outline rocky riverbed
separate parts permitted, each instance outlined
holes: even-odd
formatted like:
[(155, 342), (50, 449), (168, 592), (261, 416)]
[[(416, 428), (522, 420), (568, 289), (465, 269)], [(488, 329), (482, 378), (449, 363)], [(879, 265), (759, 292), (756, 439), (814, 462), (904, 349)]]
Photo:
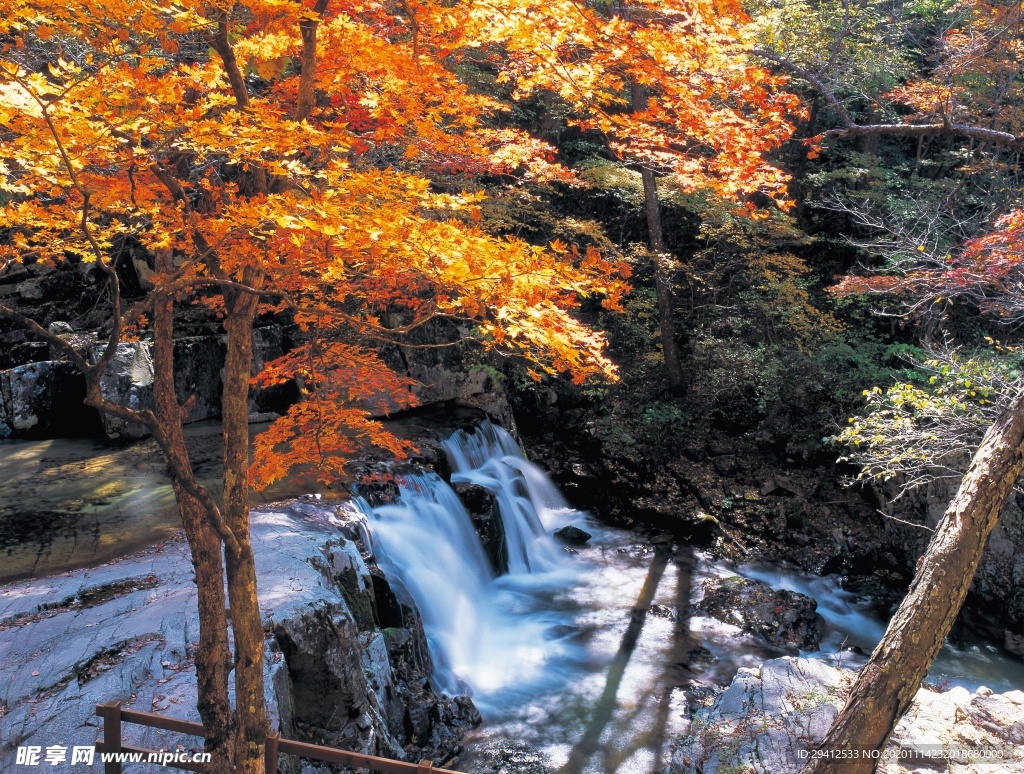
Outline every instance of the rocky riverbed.
[[(832, 662), (789, 657), (767, 661), (758, 668), (741, 668), (730, 686), (707, 708), (695, 713), (688, 733), (678, 740), (669, 771), (673, 774), (699, 774), (705, 772), (755, 772), (766, 774), (796, 774), (806, 762), (808, 753), (822, 739), (844, 703), (856, 673), (842, 665), (841, 655)], [(896, 729), (877, 769), (885, 774), (949, 771), (965, 774), (1024, 772), (1024, 692), (1017, 690), (997, 694), (985, 686), (971, 692), (960, 686), (944, 692), (923, 686)]]
[[(261, 606), (265, 619), (267, 700), (273, 724), (284, 737), (334, 745), (375, 754), (447, 762), (460, 752), (462, 734), (481, 720), (470, 698), (440, 695), (430, 687), (431, 664), (418, 611), (408, 594), (376, 567), (357, 542), (357, 512), (346, 503), (325, 504), (313, 498), (271, 505), (253, 513), (252, 530)], [(13, 770), (18, 745), (92, 745), (98, 732), (93, 705), (116, 699), (135, 709), (197, 721), (194, 655), (198, 634), (196, 596), (187, 546), (178, 535), (138, 553), (100, 567), (0, 586), (0, 770)], [(125, 742), (152, 749), (200, 749), (201, 740), (126, 724)]]

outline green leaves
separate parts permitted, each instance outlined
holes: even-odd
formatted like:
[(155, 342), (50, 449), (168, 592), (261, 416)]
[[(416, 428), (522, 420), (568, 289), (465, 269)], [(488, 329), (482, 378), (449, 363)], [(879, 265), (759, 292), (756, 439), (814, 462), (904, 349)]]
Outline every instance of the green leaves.
[(897, 482), (900, 493), (927, 483), (933, 477), (960, 476), (985, 430), (994, 419), (1002, 405), (1020, 388), (1021, 358), (1018, 350), (1008, 356), (990, 349), (964, 354), (954, 352), (936, 355), (917, 364), (923, 377), (918, 383), (898, 382), (885, 389), (877, 386), (863, 392), (868, 412), (861, 417), (850, 417), (847, 424), (833, 440), (848, 448), (847, 458), (863, 467), (857, 478)]

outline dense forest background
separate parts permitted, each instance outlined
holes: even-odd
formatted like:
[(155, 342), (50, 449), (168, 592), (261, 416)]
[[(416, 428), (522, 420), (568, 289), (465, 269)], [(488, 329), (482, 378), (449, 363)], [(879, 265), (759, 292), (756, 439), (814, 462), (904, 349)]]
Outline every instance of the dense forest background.
[[(673, 391), (665, 369), (641, 174), (608, 154), (602, 140), (567, 126), (554, 96), (514, 102), (516, 124), (555, 144), (583, 186), (486, 185), (490, 198), (483, 211), (487, 227), (541, 242), (556, 239), (590, 245), (628, 260), (633, 272), (623, 314), (590, 309), (587, 320), (607, 333), (620, 381), (581, 388), (555, 379), (536, 385), (511, 366), (503, 367), (506, 382), (523, 412), (522, 430), (545, 452), (545, 462), (592, 504), (615, 502), (622, 516), (647, 519), (711, 537), (723, 553), (780, 555), (821, 572), (871, 567), (874, 575), (908, 579), (911, 566), (879, 533), (887, 528), (878, 508), (905, 518), (944, 482), (956, 484), (982, 434), (1009, 396), (1020, 373), (1016, 296), (1018, 252), (1006, 239), (996, 245), (983, 242), (1020, 203), (1019, 152), (1014, 144), (958, 132), (956, 125), (1016, 134), (1019, 108), (1018, 11), (996, 3), (749, 3), (764, 65), (791, 76), (788, 86), (809, 106), (790, 140), (770, 157), (790, 175), (791, 206), (746, 215), (713, 193), (680, 191), (669, 177), (658, 182), (685, 387)], [(990, 610), (1001, 621), (1016, 619), (1022, 602), (1018, 593)], [(787, 489), (794, 498), (767, 508), (763, 496)], [(925, 124), (932, 130), (903, 134), (896, 128)], [(849, 132), (848, 121), (878, 131)], [(481, 88), (497, 88), (478, 72)], [(912, 529), (904, 542), (921, 543)]]

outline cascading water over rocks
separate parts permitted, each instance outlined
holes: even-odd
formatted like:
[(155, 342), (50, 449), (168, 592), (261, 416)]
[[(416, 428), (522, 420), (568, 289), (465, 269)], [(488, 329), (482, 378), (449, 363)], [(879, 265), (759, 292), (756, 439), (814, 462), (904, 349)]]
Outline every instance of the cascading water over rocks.
[(484, 694), (539, 677), (546, 661), (559, 656), (559, 644), (550, 642), (549, 630), (557, 623), (548, 612), (533, 610), (516, 587), (532, 582), (547, 583), (560, 574), (570, 575), (575, 572), (547, 531), (575, 513), (565, 503), (543, 472), (527, 460), (508, 432), (487, 422), (471, 434), (460, 431), (443, 443), (453, 469), (452, 484), (471, 483), (493, 492), (501, 518), (508, 573), (497, 578), (468, 512), (452, 486), (433, 473), (407, 475), (400, 482), (398, 503), (372, 508), (364, 502), (360, 503), (368, 518), (368, 540), (379, 561), (402, 580), (418, 603), (437, 668), (435, 679), (443, 690), (471, 689)]

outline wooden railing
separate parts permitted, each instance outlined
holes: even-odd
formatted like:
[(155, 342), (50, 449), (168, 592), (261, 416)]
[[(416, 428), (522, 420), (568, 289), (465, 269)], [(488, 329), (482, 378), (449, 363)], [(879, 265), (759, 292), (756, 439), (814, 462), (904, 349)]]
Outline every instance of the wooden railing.
[[(324, 747), (280, 738), (279, 732), (272, 732), (266, 737), (265, 756), (266, 774), (278, 774), (278, 755), (285, 754), (330, 763), (335, 763), (388, 774), (459, 774), (455, 771), (433, 767), (432, 761), (424, 759), (417, 764)], [(143, 762), (151, 755), (160, 755), (161, 752), (127, 745), (122, 742), (122, 723), (131, 723), (201, 737), (205, 736), (202, 724), (144, 712), (122, 708), (120, 700), (102, 704), (97, 704), (95, 714), (103, 719), (102, 737), (97, 739), (96, 751), (102, 753), (134, 753), (144, 755)], [(161, 765), (169, 768), (197, 772), (206, 772), (204, 763), (169, 761)], [(104, 774), (122, 774), (123, 763), (107, 761), (104, 765)]]

